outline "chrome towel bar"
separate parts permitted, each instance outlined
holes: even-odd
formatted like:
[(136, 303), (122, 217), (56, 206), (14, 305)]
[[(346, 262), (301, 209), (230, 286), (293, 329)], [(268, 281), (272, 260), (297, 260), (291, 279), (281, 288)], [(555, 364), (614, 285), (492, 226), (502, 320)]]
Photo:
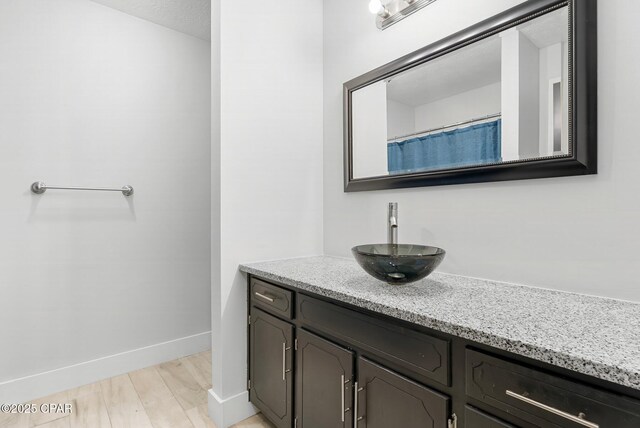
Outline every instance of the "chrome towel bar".
[(36, 194), (43, 194), (46, 190), (50, 189), (57, 190), (72, 190), (95, 191), (114, 191), (121, 192), (125, 196), (131, 196), (134, 192), (133, 186), (127, 185), (120, 188), (111, 188), (89, 187), (78, 187), (56, 186), (47, 185), (43, 182), (39, 181), (35, 182), (31, 185), (31, 191)]

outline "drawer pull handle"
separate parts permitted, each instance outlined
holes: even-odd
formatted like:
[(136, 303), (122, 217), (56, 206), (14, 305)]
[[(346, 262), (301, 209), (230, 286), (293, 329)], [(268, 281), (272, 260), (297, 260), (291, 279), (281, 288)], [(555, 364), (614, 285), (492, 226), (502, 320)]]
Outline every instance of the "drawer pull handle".
[(559, 416), (576, 423), (585, 427), (592, 428), (599, 428), (598, 424), (588, 421), (582, 417), (584, 415), (575, 416), (542, 403), (538, 402), (527, 397), (513, 392), (509, 390), (506, 390), (506, 395), (514, 398), (531, 405), (551, 413)]
[(258, 297), (263, 299), (271, 303), (275, 302), (274, 301), (274, 298), (268, 296), (260, 293), (258, 292), (254, 292), (254, 294)]

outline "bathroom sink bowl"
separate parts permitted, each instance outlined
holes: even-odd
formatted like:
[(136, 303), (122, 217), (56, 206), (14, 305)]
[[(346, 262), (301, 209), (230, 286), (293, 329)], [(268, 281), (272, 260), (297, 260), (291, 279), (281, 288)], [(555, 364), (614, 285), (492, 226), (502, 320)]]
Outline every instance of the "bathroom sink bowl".
[(443, 260), (446, 253), (443, 249), (428, 246), (400, 244), (371, 244), (352, 247), (352, 252), (359, 265), (369, 274), (375, 278), (390, 284), (404, 284), (417, 281), (426, 277), (434, 271)]

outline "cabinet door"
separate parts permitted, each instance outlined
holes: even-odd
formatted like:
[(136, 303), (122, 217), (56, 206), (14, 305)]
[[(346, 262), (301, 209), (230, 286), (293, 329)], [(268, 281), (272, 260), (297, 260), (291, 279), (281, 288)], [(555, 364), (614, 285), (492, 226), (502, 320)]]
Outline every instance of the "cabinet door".
[(260, 409), (267, 418), (279, 428), (290, 428), (292, 424), (292, 374), (290, 370), (292, 363), (293, 347), (293, 326), (253, 307), (251, 313), (250, 340), (250, 377), (251, 381), (250, 396), (250, 401)]
[(296, 415), (298, 428), (351, 428), (353, 424), (353, 415), (351, 411), (352, 399), (353, 365), (354, 353), (303, 330), (299, 330), (297, 338), (298, 342), (296, 357)]
[(358, 379), (356, 405), (358, 419), (357, 428), (387, 428), (392, 427), (415, 428), (446, 428), (448, 423), (449, 398), (443, 395), (363, 358), (358, 358)]

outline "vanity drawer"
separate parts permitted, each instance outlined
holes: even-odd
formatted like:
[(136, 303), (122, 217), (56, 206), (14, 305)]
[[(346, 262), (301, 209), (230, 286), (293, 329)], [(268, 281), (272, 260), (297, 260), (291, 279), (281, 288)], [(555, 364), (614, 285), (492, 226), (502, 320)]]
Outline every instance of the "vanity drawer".
[(466, 353), (466, 391), (467, 395), (489, 405), (507, 412), (525, 421), (544, 427), (640, 428), (640, 402), (632, 399), (537, 370), (476, 351), (467, 348)]
[(293, 293), (290, 291), (266, 282), (256, 278), (251, 278), (251, 301), (254, 306), (261, 308), (268, 312), (291, 319), (293, 316)]
[(490, 416), (470, 406), (465, 406), (465, 428), (517, 428), (513, 425), (507, 424), (492, 416)]
[(403, 327), (330, 303), (298, 293), (297, 308), (297, 317), (304, 324), (315, 330), (322, 332), (371, 354), (381, 357), (390, 363), (406, 369), (412, 373), (417, 380), (426, 379), (435, 381), (448, 386), (450, 378), (449, 374), (450, 370), (449, 341), (438, 338), (410, 329)]

